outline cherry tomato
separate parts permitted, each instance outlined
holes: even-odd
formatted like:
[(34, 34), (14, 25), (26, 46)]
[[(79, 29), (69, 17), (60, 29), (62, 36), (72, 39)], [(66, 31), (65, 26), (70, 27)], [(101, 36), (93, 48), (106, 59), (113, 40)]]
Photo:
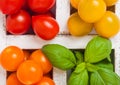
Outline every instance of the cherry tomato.
[(78, 9), (78, 5), (80, 0), (70, 0), (70, 2), (72, 6), (73, 7), (77, 9)]
[(18, 79), (16, 73), (11, 73), (8, 77), (6, 81), (6, 85), (23, 85)]
[(35, 62), (31, 60), (27, 60), (25, 61), (21, 64), (17, 70), (17, 76), (18, 80), (24, 84), (25, 84), (29, 85), (30, 83), (30, 85), (36, 83), (42, 79), (43, 75), (42, 69), (38, 66), (39, 65), (35, 63)]
[(79, 3), (78, 7), (78, 11), (79, 15), (81, 18), (82, 19), (87, 22), (89, 23), (93, 23), (97, 21), (105, 14), (106, 10), (106, 5), (104, 1), (102, 0), (80, 0)]
[(36, 84), (34, 85), (55, 85), (55, 82), (50, 78), (45, 76)]
[(51, 9), (55, 3), (55, 0), (28, 0), (28, 3), (31, 10), (35, 12), (45, 12)]
[(116, 4), (118, 0), (104, 0), (107, 6), (111, 6)]
[(70, 34), (74, 36), (81, 36), (86, 35), (91, 32), (92, 28), (93, 28), (93, 24), (89, 23), (87, 23), (84, 21), (79, 17), (78, 13), (73, 13), (69, 18), (67, 24)]
[(31, 23), (31, 18), (29, 14), (25, 11), (24, 10), (20, 10), (20, 11), (14, 14), (10, 15), (9, 14), (6, 20), (6, 27), (7, 31), (11, 33), (12, 34), (18, 35), (19, 34), (23, 34), (27, 32), (30, 27)]
[(11, 14), (15, 13), (21, 9), (24, 3), (24, 0), (0, 0), (0, 5), (1, 11), (5, 14)]
[(6, 47), (2, 52), (1, 55), (1, 63), (2, 67), (8, 71), (16, 71), (18, 67), (24, 60), (24, 56), (23, 51), (19, 48), (15, 46), (10, 46)]
[(55, 19), (49, 16), (45, 15), (38, 15), (36, 16), (32, 16), (32, 26), (35, 33), (37, 35), (43, 39), (45, 40), (49, 40), (52, 39), (58, 34), (59, 30), (59, 26)]
[(120, 30), (120, 21), (118, 17), (112, 12), (111, 11), (107, 11), (104, 15), (99, 21), (94, 24), (95, 29), (98, 34), (104, 37), (109, 38), (115, 36)]
[(43, 54), (41, 50), (36, 50), (31, 54), (30, 59), (33, 60), (41, 66), (44, 74), (45, 74), (51, 71), (52, 69), (52, 65), (45, 55)]

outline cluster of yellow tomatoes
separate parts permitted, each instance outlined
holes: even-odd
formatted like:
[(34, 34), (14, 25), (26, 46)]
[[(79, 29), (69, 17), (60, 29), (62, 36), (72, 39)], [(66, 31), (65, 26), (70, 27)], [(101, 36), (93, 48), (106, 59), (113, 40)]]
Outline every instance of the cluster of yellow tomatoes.
[(41, 50), (39, 49), (40, 50), (35, 50), (30, 52), (30, 51), (23, 50), (15, 46), (9, 46), (7, 47), (1, 52), (0, 59), (1, 66), (7, 71), (9, 75), (7, 77), (6, 85), (55, 85), (54, 81), (52, 79), (52, 65)]
[(92, 29), (94, 28), (97, 33), (101, 36), (107, 38), (113, 37), (114, 36), (119, 32), (120, 28), (120, 21), (119, 19), (114, 12), (107, 10), (107, 6), (108, 7), (115, 5), (118, 0), (70, 0), (72, 7), (73, 7), (78, 10), (77, 11), (77, 12), (72, 14), (69, 18), (67, 23), (70, 34), (76, 36), (81, 36), (86, 35), (91, 32)]

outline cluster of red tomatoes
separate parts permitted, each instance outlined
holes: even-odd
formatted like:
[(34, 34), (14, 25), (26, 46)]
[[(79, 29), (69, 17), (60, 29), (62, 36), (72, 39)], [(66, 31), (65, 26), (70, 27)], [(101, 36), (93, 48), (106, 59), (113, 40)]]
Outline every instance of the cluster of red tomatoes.
[(29, 51), (23, 50), (15, 46), (9, 46), (7, 47), (1, 52), (0, 59), (1, 66), (9, 72), (10, 72), (10, 74), (7, 79), (6, 83), (8, 83), (5, 85), (55, 85), (54, 81), (52, 79), (52, 73), (51, 75), (52, 69), (52, 65), (44, 54), (39, 48), (39, 50)]
[(6, 20), (6, 30), (10, 33), (16, 35), (24, 34), (28, 32), (28, 30), (32, 27), (33, 30), (35, 34), (39, 36), (41, 38), (45, 40), (49, 40), (52, 39), (58, 34), (59, 30), (59, 26), (57, 22), (53, 17), (53, 15), (54, 14), (50, 13), (50, 11), (55, 4), (55, 0), (1, 0), (0, 3), (0, 9), (2, 12), (2, 13), (7, 15)]

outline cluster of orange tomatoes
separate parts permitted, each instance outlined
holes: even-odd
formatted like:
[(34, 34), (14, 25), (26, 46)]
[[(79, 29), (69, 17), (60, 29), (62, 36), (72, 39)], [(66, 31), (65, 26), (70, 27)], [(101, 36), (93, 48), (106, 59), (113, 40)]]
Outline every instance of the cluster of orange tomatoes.
[(68, 24), (68, 28), (70, 32), (70, 34), (71, 34), (75, 36), (82, 36), (87, 34), (90, 33), (93, 28), (94, 28), (97, 33), (101, 36), (107, 38), (113, 37), (114, 36), (119, 32), (120, 28), (120, 21), (118, 17), (117, 17), (115, 13), (109, 10), (107, 10), (107, 6), (108, 7), (115, 5), (118, 0), (70, 0), (72, 7), (73, 7), (78, 10), (77, 11), (77, 12), (72, 14), (69, 18), (68, 21), (67, 26)]
[(1, 52), (0, 59), (1, 66), (10, 73), (8, 77), (7, 78), (6, 85), (55, 85), (55, 83), (52, 79), (52, 73), (51, 75), (52, 69), (52, 65), (44, 54), (39, 48), (39, 50), (35, 50), (30, 52), (30, 51), (23, 50), (19, 48), (16, 46), (9, 46), (7, 47)]

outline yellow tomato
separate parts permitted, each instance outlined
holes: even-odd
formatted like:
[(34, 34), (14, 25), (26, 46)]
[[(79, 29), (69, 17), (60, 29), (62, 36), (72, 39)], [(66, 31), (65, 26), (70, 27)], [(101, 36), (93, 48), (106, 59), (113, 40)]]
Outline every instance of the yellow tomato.
[(77, 9), (78, 9), (78, 4), (80, 0), (70, 0), (70, 2), (72, 6), (73, 7)]
[(104, 0), (107, 6), (110, 6), (115, 5), (118, 0)]
[(87, 34), (92, 30), (93, 24), (84, 22), (79, 16), (78, 13), (75, 13), (71, 15), (68, 20), (67, 24), (70, 34), (74, 36), (82, 36)]
[(107, 11), (104, 15), (99, 21), (94, 24), (95, 29), (98, 34), (104, 37), (109, 38), (115, 35), (119, 32), (120, 28), (120, 22), (118, 18), (113, 12), (109, 11)]
[(85, 21), (91, 23), (93, 23), (97, 21), (103, 16), (106, 11), (106, 5), (104, 1), (102, 0), (80, 0), (79, 3), (78, 8), (78, 12), (81, 18)]

